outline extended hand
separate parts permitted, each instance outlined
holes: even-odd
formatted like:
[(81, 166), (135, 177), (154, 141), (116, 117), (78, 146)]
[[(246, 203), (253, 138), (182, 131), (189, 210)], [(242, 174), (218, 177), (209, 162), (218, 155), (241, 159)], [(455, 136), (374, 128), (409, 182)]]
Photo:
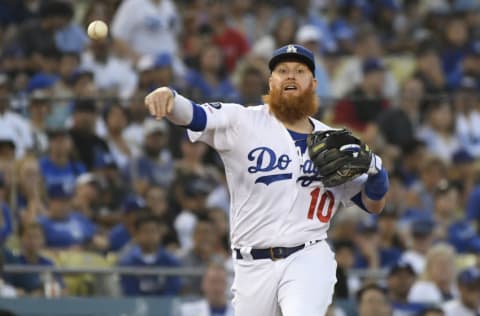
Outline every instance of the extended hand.
[(174, 91), (167, 87), (161, 87), (148, 94), (145, 98), (145, 104), (149, 111), (151, 115), (157, 119), (161, 119), (171, 112), (173, 110), (174, 102)]

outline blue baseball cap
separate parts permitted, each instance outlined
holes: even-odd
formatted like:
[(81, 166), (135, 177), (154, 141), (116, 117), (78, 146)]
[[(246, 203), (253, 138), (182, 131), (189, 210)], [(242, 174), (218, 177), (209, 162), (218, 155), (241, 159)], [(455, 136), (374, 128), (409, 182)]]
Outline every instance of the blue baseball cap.
[(300, 45), (296, 44), (289, 44), (278, 49), (274, 51), (272, 57), (269, 62), (269, 67), (270, 71), (274, 70), (278, 63), (286, 61), (295, 61), (303, 63), (309, 68), (315, 77), (315, 67), (314, 56), (312, 52), (306, 48)]
[(366, 74), (370, 72), (377, 71), (382, 71), (386, 68), (385, 67), (383, 63), (380, 59), (374, 58), (368, 58), (363, 62), (362, 67), (363, 74)]
[(129, 213), (130, 212), (144, 209), (146, 206), (145, 200), (142, 198), (138, 196), (133, 195), (128, 197), (127, 197), (123, 203), (123, 207), (122, 208), (125, 213)]
[(435, 223), (432, 219), (425, 217), (420, 217), (418, 218), (414, 219), (411, 225), (411, 232), (414, 237), (425, 237), (430, 236), (433, 232), (435, 224)]
[(69, 191), (63, 183), (55, 183), (48, 185), (47, 190), (48, 197), (51, 199), (67, 199), (71, 197), (73, 192)]
[(475, 157), (472, 156), (467, 150), (463, 149), (459, 149), (452, 154), (452, 162), (455, 164), (464, 164), (471, 163), (475, 161)]
[(480, 269), (474, 266), (462, 270), (458, 275), (457, 278), (457, 282), (462, 285), (473, 286), (471, 285), (480, 287)]
[(117, 166), (115, 162), (114, 158), (111, 153), (107, 152), (100, 151), (95, 154), (94, 164), (94, 168), (97, 169), (103, 168), (112, 167), (116, 168)]
[(392, 266), (391, 265), (388, 271), (388, 276), (390, 276), (396, 274), (397, 272), (404, 271), (408, 272), (412, 275), (415, 276), (416, 274), (414, 269), (411, 264), (405, 261), (400, 260), (400, 261), (395, 262)]
[(172, 56), (168, 53), (162, 53), (157, 56), (156, 57), (154, 61), (154, 67), (157, 68), (162, 68), (172, 66), (173, 62), (173, 60)]
[(28, 81), (26, 90), (30, 93), (37, 89), (46, 89), (51, 87), (57, 82), (59, 78), (57, 76), (43, 73), (40, 73), (36, 74)]

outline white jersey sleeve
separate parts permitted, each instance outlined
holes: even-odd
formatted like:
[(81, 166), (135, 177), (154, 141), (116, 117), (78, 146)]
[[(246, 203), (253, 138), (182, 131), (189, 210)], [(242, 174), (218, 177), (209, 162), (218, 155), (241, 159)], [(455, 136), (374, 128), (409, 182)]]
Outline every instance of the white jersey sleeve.
[(367, 174), (364, 174), (344, 184), (344, 189), (342, 202), (345, 207), (347, 207), (351, 206), (355, 204), (351, 199), (357, 194), (362, 191), (364, 184), (368, 178)]
[[(188, 135), (191, 141), (202, 141), (219, 151), (226, 151), (234, 144), (233, 139), (236, 134), (241, 133), (241, 126), (246, 123), (241, 121), (243, 117), (242, 113), (245, 108), (238, 104), (214, 102), (216, 103), (207, 103), (200, 105), (193, 105), (201, 107), (205, 114), (205, 117), (200, 119), (205, 119), (205, 122), (201, 122), (206, 125), (202, 131), (194, 131), (188, 128)], [(198, 116), (194, 114), (193, 120), (199, 120)]]

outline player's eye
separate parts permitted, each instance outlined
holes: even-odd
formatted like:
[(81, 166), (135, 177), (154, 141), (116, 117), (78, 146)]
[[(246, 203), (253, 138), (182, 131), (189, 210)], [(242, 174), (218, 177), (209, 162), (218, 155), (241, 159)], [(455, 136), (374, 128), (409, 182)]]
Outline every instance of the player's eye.
[(287, 71), (285, 68), (279, 68), (278, 71), (280, 74), (284, 74), (288, 72)]
[(297, 71), (298, 74), (303, 74), (305, 71), (306, 70), (302, 68), (298, 68)]

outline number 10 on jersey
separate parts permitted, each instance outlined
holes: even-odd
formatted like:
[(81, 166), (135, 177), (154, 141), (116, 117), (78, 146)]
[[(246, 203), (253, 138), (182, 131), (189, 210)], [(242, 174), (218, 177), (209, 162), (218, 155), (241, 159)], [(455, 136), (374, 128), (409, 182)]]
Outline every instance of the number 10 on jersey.
[(315, 212), (317, 217), (320, 222), (327, 223), (330, 219), (332, 215), (333, 208), (335, 201), (333, 194), (329, 191), (324, 191), (319, 200), (320, 188), (316, 188), (310, 192), (311, 200), (308, 213), (308, 219), (313, 219)]

